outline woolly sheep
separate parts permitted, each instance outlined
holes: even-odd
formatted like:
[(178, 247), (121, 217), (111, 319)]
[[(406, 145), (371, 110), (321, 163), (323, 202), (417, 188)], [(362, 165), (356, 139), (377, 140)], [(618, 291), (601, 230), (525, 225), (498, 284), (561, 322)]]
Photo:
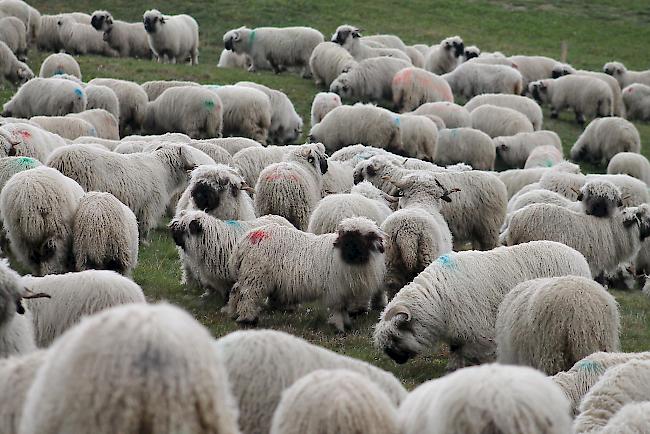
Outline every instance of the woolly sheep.
[[(206, 329), (188, 314), (178, 308), (165, 304), (150, 306), (142, 304), (132, 304), (111, 309), (84, 320), (55, 343), (37, 374), (27, 396), (23, 413), (31, 417), (22, 419), (19, 432), (26, 433), (82, 432), (90, 427), (98, 434), (117, 432), (136, 432), (146, 428), (158, 433), (195, 432), (237, 434), (237, 408), (229, 387), (228, 379), (221, 354), (211, 349), (212, 338)], [(105, 376), (112, 378), (112, 387), (106, 387)], [(123, 400), (115, 400), (115, 396), (122, 396)], [(75, 411), (81, 406), (85, 411)]]
[(87, 98), (82, 86), (68, 80), (56, 78), (33, 78), (19, 88), (18, 92), (3, 106), (2, 116), (28, 118), (35, 116), (62, 116), (67, 114), (80, 112), (86, 109)]
[(433, 103), (427, 103), (423, 104), (411, 113), (419, 115), (434, 115), (441, 118), (447, 128), (454, 128), (471, 127), (472, 123), (469, 111), (463, 107), (450, 102), (437, 102)]
[(283, 28), (263, 27), (252, 29), (242, 27), (238, 29), (231, 30), (224, 34), (223, 39), (225, 48), (238, 54), (247, 54), (251, 59), (251, 67), (247, 70), (254, 72), (269, 63), (276, 74), (287, 68), (294, 67), (302, 67), (302, 78), (310, 78), (312, 74), (309, 65), (310, 56), (316, 46), (324, 41), (323, 35), (318, 31), (309, 27), (287, 27)]
[(383, 46), (404, 51), (405, 51), (407, 47), (400, 37), (392, 34), (374, 34), (376, 35), (365, 36), (361, 38), (361, 41), (366, 42), (372, 41), (377, 42), (383, 45)]
[(87, 110), (98, 109), (103, 109), (110, 113), (119, 121), (120, 119), (120, 110), (119, 101), (114, 91), (109, 87), (97, 85), (87, 85), (85, 89), (87, 96)]
[(41, 65), (39, 77), (46, 78), (58, 75), (65, 74), (71, 75), (80, 79), (82, 79), (81, 71), (78, 63), (73, 57), (65, 53), (55, 53), (48, 56)]
[(621, 62), (609, 62), (604, 65), (603, 70), (606, 74), (613, 76), (619, 82), (621, 89), (622, 89), (634, 83), (638, 83), (650, 86), (650, 70), (638, 71), (629, 71)]
[(619, 350), (619, 339), (620, 319), (616, 300), (602, 286), (590, 279), (576, 276), (536, 279), (521, 283), (507, 294), (499, 307), (496, 322), (497, 359), (499, 363), (525, 365), (538, 369), (548, 375), (570, 369), (576, 362), (597, 351), (613, 352)]
[(543, 56), (534, 56), (517, 55), (507, 58), (516, 64), (517, 70), (521, 73), (523, 80), (523, 89), (525, 92), (528, 88), (528, 84), (535, 81), (552, 78), (553, 68), (560, 64), (557, 60)]
[(629, 152), (620, 152), (613, 156), (609, 162), (607, 169), (607, 174), (626, 174), (642, 181), (649, 185), (650, 185), (650, 163), (647, 158), (637, 153)]
[(529, 368), (488, 364), (480, 366), (466, 368), (441, 378), (424, 383), (410, 393), (398, 410), (398, 420), (404, 434), (415, 434), (429, 432), (452, 434), (478, 434), (490, 432), (508, 433), (523, 432), (531, 434), (563, 434), (571, 432), (571, 419), (567, 400), (556, 386), (539, 372)]
[(114, 20), (112, 16), (108, 11), (98, 11), (93, 12), (90, 24), (95, 30), (103, 32), (102, 38), (112, 49), (118, 52), (121, 57), (151, 58), (152, 54), (147, 35), (141, 23), (130, 23), (119, 20)]
[(32, 79), (34, 75), (28, 65), (20, 61), (11, 51), (4, 42), (0, 41), (0, 74), (7, 80), (16, 85), (24, 83)]
[(9, 16), (17, 17), (21, 22), (25, 28), (29, 28), (30, 16), (30, 10), (28, 4), (21, 0), (2, 0), (0, 3), (0, 14), (4, 15)]
[(284, 392), (272, 419), (270, 434), (298, 434), (312, 432), (318, 432), (327, 434), (365, 432), (376, 434), (392, 434), (398, 432), (396, 409), (384, 392), (363, 376), (349, 370), (318, 370), (304, 376)]
[(233, 156), (238, 152), (244, 149), (251, 148), (260, 148), (263, 146), (259, 143), (251, 139), (240, 137), (231, 137), (229, 138), (220, 138), (207, 140), (207, 142), (214, 144), (225, 150)]
[(640, 433), (650, 425), (650, 402), (633, 402), (626, 404), (615, 414), (611, 418), (599, 433), (606, 434), (628, 433), (626, 434)]
[(562, 150), (562, 145), (560, 137), (553, 131), (545, 130), (539, 131), (521, 132), (514, 134), (506, 134), (495, 137), (493, 139), (498, 159), (508, 168), (523, 168), (528, 157), (534, 149), (543, 146), (551, 146), (557, 149), (561, 154)]
[(481, 131), (470, 128), (455, 128), (451, 129), (442, 129), (438, 131), (437, 149), (434, 160), (435, 164), (446, 165), (460, 163), (466, 163), (476, 170), (493, 170), (496, 156), (496, 151), (495, 146), (491, 138), (486, 134)]
[(410, 157), (426, 161), (432, 162), (436, 154), (438, 135), (438, 129), (434, 122), (426, 116), (414, 115), (399, 115), (399, 121), (400, 133), (402, 137), (403, 149), (404, 154)]
[(551, 167), (563, 161), (563, 157), (562, 152), (552, 145), (545, 145), (533, 149), (526, 160), (524, 165), (524, 169), (539, 167)]
[(185, 14), (168, 16), (155, 9), (145, 11), (143, 18), (144, 28), (148, 38), (149, 46), (154, 55), (158, 58), (158, 62), (183, 63), (190, 59), (192, 65), (198, 65), (199, 32), (199, 28), (195, 19), (190, 16)]
[(142, 89), (144, 90), (148, 97), (149, 101), (155, 101), (165, 90), (174, 87), (201, 86), (197, 83), (189, 81), (171, 80), (157, 80), (155, 81), (150, 81), (146, 82), (141, 85)]
[(515, 68), (503, 65), (483, 64), (476, 62), (468, 62), (462, 64), (452, 71), (442, 76), (449, 84), (455, 95), (461, 96), (468, 99), (480, 94), (491, 93), (519, 94), (523, 91), (522, 76)]
[(322, 42), (315, 47), (312, 52), (309, 61), (310, 68), (316, 85), (329, 89), (331, 84), (340, 74), (348, 72), (357, 65), (357, 62), (348, 51), (339, 45), (332, 42)]
[(593, 180), (599, 180), (608, 181), (616, 185), (620, 190), (623, 196), (623, 206), (636, 206), (650, 201), (647, 187), (645, 183), (637, 179), (627, 175), (602, 175), (592, 174), (585, 176), (581, 174), (576, 174), (552, 170), (544, 174), (540, 179), (540, 186), (549, 190), (557, 192), (574, 201), (577, 195), (576, 191), (587, 182)]
[(461, 57), (464, 53), (464, 44), (462, 39), (458, 36), (454, 36), (443, 39), (440, 44), (431, 48), (425, 56), (425, 60), (424, 69), (433, 73), (440, 75), (453, 71), (457, 66)]
[(241, 136), (250, 138), (264, 144), (267, 140), (272, 119), (273, 111), (270, 99), (264, 92), (256, 89), (239, 86), (220, 86), (211, 90), (221, 99), (223, 106), (223, 136)]
[(22, 299), (29, 296), (29, 292), (20, 281), (20, 277), (17, 273), (10, 269), (6, 260), (0, 261), (0, 281), (1, 285), (0, 294), (0, 305), (2, 310), (0, 316), (0, 364), (2, 363), (2, 359), (14, 355), (26, 354), (36, 350), (31, 312), (23, 307)]
[(141, 86), (133, 82), (122, 80), (102, 78), (97, 78), (90, 81), (88, 85), (94, 85), (105, 86), (113, 90), (119, 101), (119, 111), (120, 133), (123, 137), (128, 132), (135, 133), (139, 131), (142, 126), (146, 113), (148, 98)]
[(470, 45), (472, 46), (465, 46), (463, 54), (464, 61), (468, 61), (474, 58), (478, 58), (481, 54), (481, 49), (474, 45)]
[(440, 341), (450, 343), (450, 353), (448, 367), (454, 369), (463, 367), (466, 362), (479, 363), (494, 359), (496, 348), (494, 340), (494, 325), (497, 309), (506, 294), (519, 283), (535, 278), (569, 275), (590, 276), (589, 266), (582, 255), (573, 249), (556, 242), (538, 241), (511, 247), (501, 247), (485, 252), (470, 251), (446, 254), (437, 259), (415, 278), (413, 282), (401, 289), (382, 313), (380, 321), (375, 327), (374, 337), (375, 345), (397, 362), (402, 363)]
[(4, 156), (21, 156), (34, 158), (40, 161), (45, 162), (51, 153), (56, 149), (66, 145), (65, 141), (62, 137), (44, 130), (30, 123), (15, 123), (3, 125), (0, 129), (0, 141), (3, 146), (0, 146), (0, 153)]
[(622, 91), (622, 97), (625, 104), (627, 119), (650, 120), (650, 86), (644, 84), (636, 83), (625, 87)]
[(88, 24), (90, 24), (90, 15), (79, 13), (64, 13), (66, 14), (52, 15), (43, 15), (41, 18), (41, 23), (36, 40), (38, 48), (43, 51), (58, 52), (64, 48), (64, 45), (60, 35), (58, 23), (62, 17), (70, 17), (77, 22)]
[(223, 49), (221, 52), (217, 66), (219, 68), (228, 68), (249, 69), (252, 63), (249, 56), (244, 54), (238, 54), (229, 50)]
[(72, 141), (72, 144), (83, 144), (87, 145), (92, 144), (101, 146), (109, 150), (115, 150), (116, 148), (121, 142), (117, 140), (111, 140), (88, 136), (82, 136)]
[(36, 124), (42, 129), (51, 133), (56, 134), (65, 139), (72, 140), (82, 136), (96, 136), (97, 134), (95, 127), (89, 122), (81, 118), (66, 116), (37, 116), (31, 118), (30, 121)]
[(283, 161), (286, 153), (295, 148), (292, 146), (269, 146), (267, 147), (255, 147), (242, 149), (233, 156), (234, 165), (239, 171), (248, 185), (256, 186), (260, 172), (269, 165)]
[(551, 118), (557, 118), (561, 109), (569, 108), (575, 112), (577, 123), (582, 125), (585, 121), (585, 116), (592, 118), (599, 116), (611, 116), (613, 107), (613, 95), (608, 85), (601, 80), (593, 77), (571, 74), (556, 79), (535, 81), (528, 84), (528, 89), (536, 101), (541, 104), (548, 103), (551, 109)]
[(384, 45), (379, 42), (368, 39), (362, 40), (359, 28), (345, 24), (338, 27), (332, 37), (330, 42), (340, 45), (350, 53), (356, 61), (362, 61), (370, 58), (383, 57), (390, 57), (403, 60), (410, 64), (410, 57), (401, 49), (396, 49)]
[(166, 133), (159, 135), (132, 135), (124, 137), (120, 140), (123, 142), (133, 141), (144, 142), (148, 142), (154, 144), (158, 144), (161, 142), (166, 142), (180, 144), (188, 144), (193, 141), (190, 137), (182, 133)]
[(3, 17), (0, 14), (0, 41), (4, 42), (9, 48), (20, 60), (24, 61), (27, 53), (27, 32), (26, 27), (21, 20), (13, 16)]
[(342, 105), (341, 99), (338, 94), (327, 92), (319, 92), (314, 97), (311, 108), (311, 127), (322, 121), (326, 114), (327, 114), (334, 109)]
[(233, 393), (238, 402), (240, 411), (240, 427), (243, 434), (263, 433), (269, 431), (273, 415), (281, 399), (282, 392), (296, 381), (313, 371), (320, 369), (346, 369), (362, 375), (381, 389), (388, 397), (393, 405), (398, 405), (406, 395), (406, 391), (393, 374), (382, 370), (369, 363), (346, 356), (312, 344), (300, 338), (283, 332), (271, 330), (237, 331), (217, 340), (214, 346), (218, 353), (224, 356)]
[(537, 131), (541, 129), (543, 121), (543, 115), (541, 107), (532, 99), (518, 95), (496, 94), (483, 94), (474, 97), (463, 106), (470, 112), (482, 105), (489, 104), (502, 107), (510, 108), (520, 112), (526, 116), (533, 125), (533, 129)]
[(528, 118), (519, 112), (512, 109), (485, 104), (479, 107), (471, 112), (472, 128), (480, 130), (493, 138), (501, 136), (513, 136), (518, 133), (533, 133), (534, 129)]
[(641, 147), (641, 141), (639, 133), (635, 126), (630, 122), (622, 118), (616, 117), (608, 117), (610, 118), (595, 119), (590, 123), (577, 140), (571, 149), (571, 158), (575, 161), (588, 161), (594, 163), (602, 162), (604, 164), (609, 162), (613, 156), (620, 152), (627, 152), (640, 153)]
[(102, 35), (97, 32), (89, 23), (79, 23), (69, 16), (60, 16), (57, 22), (57, 28), (63, 48), (69, 53), (77, 55), (84, 55), (91, 54), (117, 57), (118, 53), (105, 42)]
[(454, 99), (452, 91), (448, 84), (445, 80), (434, 74), (422, 69), (413, 67), (408, 67), (399, 71), (393, 76), (392, 85), (393, 104), (397, 110), (403, 113), (413, 111), (423, 104), (431, 102), (445, 101), (453, 103)]
[(340, 193), (347, 192), (354, 186), (354, 181), (353, 174), (354, 168), (351, 164), (337, 161), (328, 161), (328, 170), (323, 176), (323, 186), (322, 190), (324, 194)]
[[(106, 110), (100, 109), (91, 109), (93, 110), (88, 110), (78, 113), (68, 115), (65, 117), (81, 119), (91, 124), (94, 129), (94, 131), (98, 137), (110, 140), (119, 140), (119, 129), (118, 118)], [(79, 136), (74, 138), (75, 139), (83, 136)]]
[(22, 415), (22, 410), (26, 396), (37, 371), (40, 367), (45, 359), (47, 352), (43, 351), (34, 351), (21, 356), (16, 356), (0, 360), (0, 431), (7, 433), (17, 433)]
[(220, 142), (213, 140), (221, 140), (219, 139), (207, 139), (203, 140), (194, 140), (187, 144), (190, 146), (201, 151), (207, 155), (216, 163), (229, 165), (234, 167), (234, 162), (231, 154), (219, 145)]
[(406, 46), (405, 51), (414, 67), (420, 68), (424, 69), (425, 59), (424, 55), (416, 48), (412, 46)]

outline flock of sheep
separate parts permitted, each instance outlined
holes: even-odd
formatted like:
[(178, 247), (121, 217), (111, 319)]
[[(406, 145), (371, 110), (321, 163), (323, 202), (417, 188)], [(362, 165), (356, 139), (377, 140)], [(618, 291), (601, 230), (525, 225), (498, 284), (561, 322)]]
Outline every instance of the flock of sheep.
[[(250, 81), (221, 86), (179, 81), (134, 82), (100, 77), (85, 83), (74, 55), (95, 54), (198, 64), (198, 24), (191, 16), (145, 11), (142, 24), (119, 21), (106, 11), (44, 15), (20, 0), (0, 0), (0, 74), (19, 86), (0, 116), (0, 245), (4, 254), (32, 275), (20, 276), (5, 260), (0, 267), (0, 433), (386, 433), (638, 433), (650, 431), (650, 353), (620, 353), (618, 304), (605, 288), (641, 285), (650, 268), (650, 162), (642, 156), (640, 135), (629, 119), (650, 120), (650, 71), (631, 72), (618, 62), (607, 63), (602, 72), (579, 70), (548, 57), (485, 53), (454, 35), (435, 45), (407, 45), (396, 35), (363, 36), (357, 26), (339, 25), (329, 42), (313, 28), (239, 28), (226, 32), (219, 67), (298, 73), (324, 90), (313, 97), (308, 144), (298, 144), (304, 123), (285, 93)], [(449, 375), (424, 383), (409, 393), (391, 373), (273, 330), (242, 330), (215, 340), (192, 316), (169, 304), (147, 304), (141, 288), (129, 278), (138, 262), (138, 248), (170, 214), (169, 230), (178, 250), (183, 285), (220, 295), (225, 313), (240, 325), (264, 325), (269, 312), (317, 301), (329, 309), (329, 323), (342, 333), (354, 328), (354, 315), (381, 310), (372, 339), (376, 347), (399, 364), (447, 343)], [(560, 136), (543, 128), (542, 104), (556, 117), (563, 109), (574, 111), (578, 124), (589, 122), (565, 161)], [(29, 46), (55, 52), (43, 61), (38, 78), (24, 61)], [(607, 165), (607, 175), (582, 174), (576, 161)]]

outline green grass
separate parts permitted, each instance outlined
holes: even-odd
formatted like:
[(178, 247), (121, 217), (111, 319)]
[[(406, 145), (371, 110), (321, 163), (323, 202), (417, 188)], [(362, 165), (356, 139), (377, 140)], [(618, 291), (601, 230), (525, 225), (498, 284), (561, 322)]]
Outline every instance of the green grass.
[[(615, 59), (623, 62), (631, 69), (647, 69), (647, 57), (643, 55), (643, 42), (650, 40), (650, 11), (645, 0), (615, 1), (611, 0), (541, 1), (537, 0), (489, 1), (414, 0), (400, 3), (386, 0), (375, 0), (370, 3), (335, 0), (329, 2), (274, 0), (218, 2), (203, 0), (169, 0), (165, 2), (138, 2), (122, 0), (40, 0), (31, 3), (43, 13), (52, 14), (61, 12), (106, 9), (119, 19), (139, 22), (145, 9), (157, 7), (167, 13), (187, 13), (196, 17), (201, 29), (200, 65), (196, 68), (185, 65), (161, 65), (147, 61), (89, 56), (78, 58), (86, 81), (96, 77), (117, 77), (141, 82), (157, 79), (178, 79), (209, 83), (226, 84), (244, 80), (256, 81), (287, 93), (306, 122), (304, 130), (308, 131), (309, 110), (313, 96), (318, 90), (311, 82), (289, 74), (274, 75), (267, 72), (250, 74), (245, 71), (217, 69), (215, 65), (222, 47), (222, 34), (234, 27), (310, 25), (329, 37), (338, 25), (348, 23), (364, 26), (367, 34), (379, 32), (399, 34), (407, 44), (420, 43), (432, 44), (449, 35), (460, 34), (468, 44), (475, 44), (487, 51), (499, 50), (509, 54), (538, 54), (559, 58), (562, 40), (569, 44), (568, 61), (578, 68), (600, 70), (605, 62)], [(443, 374), (446, 348), (418, 358), (402, 366), (396, 365), (371, 347), (370, 338), (377, 312), (355, 319), (355, 332), (340, 336), (326, 325), (326, 312), (316, 304), (309, 304), (292, 313), (263, 313), (260, 325), (287, 331), (339, 352), (365, 360), (393, 372), (410, 387)], [(200, 298), (198, 290), (185, 290), (179, 283), (180, 274), (177, 253), (167, 232), (162, 228), (154, 232), (150, 245), (141, 249), (140, 264), (134, 276), (151, 300), (166, 300), (184, 307), (210, 329), (215, 336), (221, 336), (237, 328), (220, 310), (218, 300)], [(638, 292), (612, 291), (620, 303), (623, 322), (622, 344), (625, 351), (647, 350), (650, 346), (650, 322), (646, 315), (650, 308), (650, 301)], [(581, 131), (569, 113), (565, 113), (557, 120), (551, 120), (545, 110), (545, 128), (556, 131), (561, 137), (567, 152)], [(635, 123), (644, 141), (643, 154), (650, 158), (650, 124)], [(31, 51), (29, 63), (36, 72), (46, 53)], [(16, 89), (0, 87), (0, 102), (4, 103)], [(604, 167), (583, 166), (585, 172), (604, 172)]]

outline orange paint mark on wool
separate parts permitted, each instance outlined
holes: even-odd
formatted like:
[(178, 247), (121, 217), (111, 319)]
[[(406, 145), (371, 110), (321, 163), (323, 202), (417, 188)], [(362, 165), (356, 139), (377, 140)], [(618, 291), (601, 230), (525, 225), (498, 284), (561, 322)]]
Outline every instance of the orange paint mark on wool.
[(254, 231), (253, 231), (248, 234), (248, 238), (249, 242), (253, 245), (257, 245), (262, 241), (265, 239), (269, 238), (269, 234), (266, 231), (262, 230), (256, 230)]

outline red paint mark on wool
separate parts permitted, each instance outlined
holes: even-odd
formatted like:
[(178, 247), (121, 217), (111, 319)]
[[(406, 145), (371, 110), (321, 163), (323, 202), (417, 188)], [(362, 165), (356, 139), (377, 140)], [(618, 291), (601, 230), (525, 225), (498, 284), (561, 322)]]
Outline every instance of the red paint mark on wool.
[(286, 174), (275, 172), (265, 176), (265, 179), (269, 181), (274, 181), (284, 179), (288, 179), (293, 181), (297, 181), (298, 180), (295, 174)]
[(31, 139), (32, 136), (30, 132), (25, 130), (20, 130), (16, 132), (24, 139), (27, 140)]
[(252, 245), (258, 245), (260, 242), (269, 237), (269, 234), (263, 230), (258, 230), (251, 232), (248, 235), (248, 239)]

